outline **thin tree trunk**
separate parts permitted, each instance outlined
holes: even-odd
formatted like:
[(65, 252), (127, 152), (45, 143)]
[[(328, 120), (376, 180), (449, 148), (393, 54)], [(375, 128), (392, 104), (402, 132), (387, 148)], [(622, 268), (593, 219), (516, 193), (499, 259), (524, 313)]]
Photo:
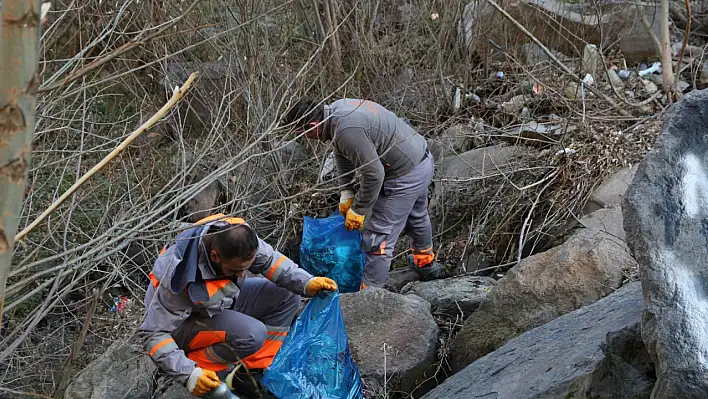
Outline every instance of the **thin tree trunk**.
[(14, 237), (16, 233), (22, 206), (30, 161), (31, 146), (36, 120), (36, 96), (40, 81), (37, 73), (39, 57), (40, 23), (40, 0), (1, 0), (0, 6), (0, 115), (0, 326), (4, 307), (6, 281), (13, 255)]
[(661, 25), (662, 59), (663, 83), (664, 89), (667, 95), (667, 100), (669, 104), (673, 102), (673, 99), (675, 90), (674, 85), (674, 76), (672, 59), (669, 26), (669, 0), (661, 0), (660, 21)]

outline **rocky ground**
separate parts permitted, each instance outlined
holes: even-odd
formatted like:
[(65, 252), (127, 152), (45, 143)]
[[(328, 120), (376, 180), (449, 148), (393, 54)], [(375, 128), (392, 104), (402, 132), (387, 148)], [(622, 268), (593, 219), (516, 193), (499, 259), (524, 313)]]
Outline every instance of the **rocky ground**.
[[(398, 6), (399, 1), (384, 1), (393, 12), (371, 22), (385, 51), (349, 54), (352, 59), (391, 60), (392, 68), (355, 76), (339, 94), (362, 94), (395, 109), (426, 136), (437, 167), (430, 193), (437, 256), (454, 278), (424, 283), (401, 265), (408, 245), (405, 238), (399, 244), (387, 288), (342, 295), (341, 302), (352, 352), (364, 380), (367, 399), (440, 398), (708, 398), (705, 339), (706, 217), (705, 169), (708, 68), (704, 55), (708, 8), (696, 3), (692, 33), (686, 51), (681, 51), (686, 18), (683, 2), (672, 2), (672, 64), (683, 100), (669, 108), (659, 55), (642, 25), (636, 5), (621, 1), (598, 5), (605, 17), (597, 21), (586, 2), (526, 1), (498, 2), (544, 46), (531, 41), (497, 13), (468, 3), (461, 18), (457, 41), (441, 43), (452, 34), (430, 12), (437, 4)], [(37, 250), (21, 252), (20, 270), (10, 277), (11, 312), (2, 333), (7, 346), (47, 309), (38, 292), (53, 300), (49, 271), (67, 261), (79, 282), (70, 295), (61, 290), (61, 307), (40, 318), (13, 357), (3, 352), (6, 391), (30, 390), (72, 399), (125, 398), (153, 399), (188, 398), (189, 394), (158, 371), (133, 336), (141, 317), (145, 275), (160, 245), (184, 222), (201, 218), (211, 209), (236, 213), (254, 223), (265, 238), (297, 262), (302, 216), (326, 216), (336, 207), (337, 191), (315, 185), (334, 176), (331, 152), (304, 140), (294, 140), (261, 124), (270, 123), (242, 93), (227, 101), (227, 96), (256, 80), (241, 80), (244, 66), (227, 63), (211, 48), (164, 60), (164, 65), (141, 77), (139, 87), (158, 98), (198, 69), (202, 77), (176, 113), (138, 140), (115, 169), (107, 168), (96, 187), (106, 182), (111, 195), (77, 199), (77, 212), (67, 211), (30, 237)], [(63, 173), (58, 183), (35, 176), (26, 211), (29, 216), (44, 209), (66, 184)], [(60, 165), (45, 154), (62, 157), (45, 133), (37, 143), (40, 165)], [(91, 152), (114, 147), (117, 138), (97, 128)], [(119, 125), (115, 114), (101, 119), (95, 112), (96, 125), (129, 132), (133, 125)], [(106, 285), (92, 320), (86, 318), (93, 288)], [(407, 38), (406, 58), (390, 55), (391, 43)], [(290, 82), (300, 63), (290, 72), (263, 76), (263, 81)], [(657, 7), (646, 6), (650, 30), (658, 35)], [(490, 56), (468, 58), (457, 53), (464, 45)], [(287, 42), (300, 26), (293, 22), (277, 34)], [(457, 57), (440, 78), (437, 61)], [(78, 252), (86, 242), (103, 249), (99, 254)], [(71, 382), (63, 396), (56, 388), (65, 373)], [(75, 342), (85, 324), (89, 332), (83, 347)], [(426, 53), (435, 59), (428, 71), (420, 59)], [(287, 68), (281, 56), (265, 69)], [(72, 232), (50, 230), (65, 220)], [(123, 188), (125, 170), (137, 181)], [(339, 82), (314, 90), (339, 91)], [(66, 127), (49, 125), (45, 130), (63, 133)], [(109, 241), (131, 229), (135, 236)], [(36, 277), (28, 271), (32, 267), (46, 273)], [(93, 165), (88, 151), (82, 167)], [(47, 242), (63, 235), (63, 244)], [(402, 30), (413, 22), (421, 29)], [(213, 21), (194, 20), (195, 27)]]

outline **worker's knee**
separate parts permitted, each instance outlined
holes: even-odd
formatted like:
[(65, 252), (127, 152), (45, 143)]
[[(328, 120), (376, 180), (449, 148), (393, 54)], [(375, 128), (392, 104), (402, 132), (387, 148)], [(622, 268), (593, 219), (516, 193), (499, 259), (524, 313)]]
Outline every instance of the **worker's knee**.
[(247, 330), (239, 334), (232, 334), (231, 336), (227, 336), (227, 344), (233, 348), (244, 357), (257, 352), (263, 345), (267, 337), (267, 332), (266, 327), (263, 323), (257, 322), (259, 323), (250, 323)]

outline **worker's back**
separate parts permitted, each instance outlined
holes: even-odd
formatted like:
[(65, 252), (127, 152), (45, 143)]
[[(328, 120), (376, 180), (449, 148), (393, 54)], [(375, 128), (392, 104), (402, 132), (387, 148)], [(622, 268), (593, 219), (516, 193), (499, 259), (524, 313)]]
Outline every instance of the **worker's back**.
[(360, 140), (370, 140), (382, 161), (387, 179), (405, 174), (418, 164), (425, 154), (427, 147), (427, 143), (424, 137), (419, 134), (409, 125), (396, 115), (381, 105), (371, 101), (355, 99), (342, 99), (330, 104), (330, 121), (333, 131), (333, 145), (336, 151), (338, 147), (338, 136), (349, 134), (365, 134)]

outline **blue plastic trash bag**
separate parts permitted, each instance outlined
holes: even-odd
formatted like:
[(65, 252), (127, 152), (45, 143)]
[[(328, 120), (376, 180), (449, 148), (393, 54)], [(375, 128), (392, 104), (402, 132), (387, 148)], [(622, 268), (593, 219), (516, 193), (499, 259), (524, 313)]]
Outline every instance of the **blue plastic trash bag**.
[(358, 368), (352, 359), (340, 306), (339, 296), (338, 292), (321, 292), (311, 299), (298, 317), (269, 368), (267, 368), (261, 381), (271, 393), (280, 399), (359, 399), (363, 397), (362, 382)]
[(326, 218), (314, 218), (305, 216), (302, 239), (300, 249), (301, 267), (311, 274), (318, 276), (328, 277), (334, 280), (342, 293), (355, 292), (359, 291), (363, 275), (363, 270), (366, 258), (364, 253), (361, 249), (361, 233), (357, 230), (349, 231), (344, 227), (345, 218), (338, 213), (334, 214)]

